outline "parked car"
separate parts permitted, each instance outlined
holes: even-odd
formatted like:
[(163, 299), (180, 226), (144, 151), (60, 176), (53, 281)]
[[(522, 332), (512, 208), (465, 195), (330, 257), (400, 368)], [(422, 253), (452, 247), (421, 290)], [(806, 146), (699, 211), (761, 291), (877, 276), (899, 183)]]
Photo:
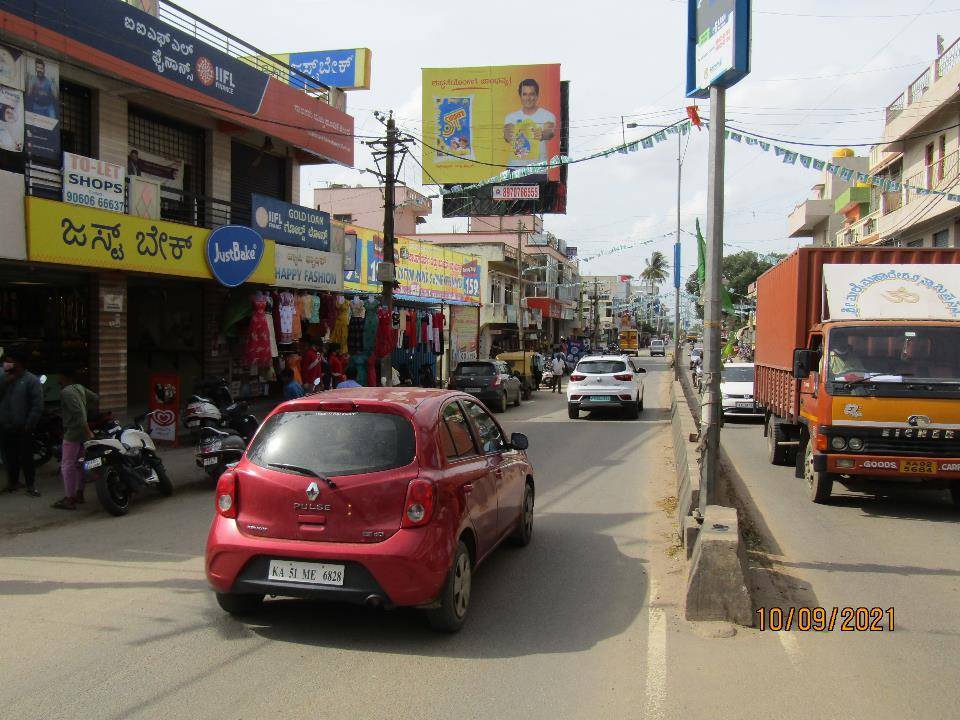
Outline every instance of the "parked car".
[(763, 416), (763, 409), (755, 402), (754, 389), (755, 366), (751, 363), (727, 363), (722, 367), (720, 389), (722, 397), (722, 411), (724, 415), (753, 416)]
[(519, 407), (522, 398), (523, 388), (521, 380), (514, 375), (509, 364), (500, 360), (486, 359), (488, 360), (463, 361), (458, 364), (448, 383), (448, 389), (460, 390), (479, 399), (496, 412), (505, 412), (509, 402)]
[(572, 419), (577, 419), (581, 410), (589, 410), (601, 408), (623, 408), (631, 419), (636, 419), (643, 408), (644, 394), (643, 376), (646, 371), (637, 364), (637, 360), (623, 355), (603, 355), (601, 356), (588, 356), (580, 360), (570, 378), (567, 386), (568, 416)]
[(494, 417), (474, 398), (461, 392), (396, 387), (333, 390), (280, 404), (266, 420), (238, 464), (220, 477), (216, 493), (216, 512), (206, 546), (206, 574), (222, 609), (237, 616), (258, 610), (265, 595), (350, 602), (380, 607), (413, 606), (424, 608), (434, 629), (452, 632), (460, 628), (468, 615), (473, 571), (507, 538), (524, 547), (532, 539), (535, 486), (533, 470), (525, 452), (529, 440), (518, 432), (508, 438)]
[(665, 344), (663, 340), (655, 339), (651, 341), (650, 348), (650, 357), (658, 355), (665, 357)]
[(691, 371), (697, 366), (695, 365), (702, 363), (703, 357), (703, 347), (694, 347), (690, 353), (689, 367)]

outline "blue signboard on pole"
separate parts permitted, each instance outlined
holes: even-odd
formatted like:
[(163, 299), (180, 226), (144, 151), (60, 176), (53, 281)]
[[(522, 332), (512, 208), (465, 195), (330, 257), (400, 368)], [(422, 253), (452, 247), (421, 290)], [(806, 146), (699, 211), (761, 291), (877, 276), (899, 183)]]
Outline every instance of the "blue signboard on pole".
[(678, 290), (681, 286), (681, 246), (678, 240), (674, 245), (674, 260), (673, 264), (674, 272), (674, 287)]
[(331, 232), (330, 215), (322, 211), (257, 194), (252, 194), (252, 214), (253, 224), (263, 236), (279, 244), (313, 249), (326, 252), (330, 251), (330, 238)]
[(688, 23), (686, 93), (687, 97), (708, 98), (710, 87), (729, 88), (750, 73), (750, 0), (688, 0)]

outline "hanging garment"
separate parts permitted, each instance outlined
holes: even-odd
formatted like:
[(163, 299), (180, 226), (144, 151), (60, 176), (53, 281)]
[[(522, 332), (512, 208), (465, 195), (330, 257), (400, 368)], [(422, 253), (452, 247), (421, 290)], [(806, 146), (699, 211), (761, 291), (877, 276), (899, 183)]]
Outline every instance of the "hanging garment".
[(357, 369), (357, 382), (364, 386), (369, 386), (367, 368), (368, 370), (368, 355), (362, 353), (351, 356), (350, 361), (353, 366)]
[(321, 308), (321, 301), (318, 295), (310, 294), (312, 295), (308, 295), (310, 306), (310, 314), (309, 319), (312, 324), (321, 324), (321, 318), (320, 314)]
[(432, 322), (433, 330), (433, 350), (434, 354), (441, 354), (443, 351), (443, 330), (445, 322), (445, 315), (441, 312), (437, 312), (433, 314)]
[(325, 293), (322, 297), (322, 308), (321, 313), (332, 333), (337, 321), (341, 305), (346, 306), (346, 304), (343, 297)]
[(371, 353), (375, 353), (376, 349), (379, 323), (379, 309), (368, 304), (364, 320), (363, 341), (363, 346), (364, 352)]
[(279, 312), (279, 325), (280, 329), (279, 344), (289, 344), (293, 342), (293, 319), (295, 315), (295, 311), (292, 294), (286, 292), (280, 293)]
[(349, 354), (355, 354), (364, 352), (364, 317), (350, 317), (349, 322), (347, 345)]
[(405, 329), (405, 347), (412, 349), (416, 346), (417, 330), (417, 321), (415, 312), (411, 310), (403, 310), (406, 315)]
[(425, 312), (422, 317), (422, 321), (420, 341), (426, 344), (430, 344), (432, 337), (432, 317), (429, 312)]
[(349, 315), (349, 304), (345, 302), (338, 306), (338, 313), (332, 326), (331, 341), (339, 346), (341, 350), (348, 351), (348, 328), (350, 320)]
[(294, 309), (292, 319), (292, 339), (294, 342), (299, 341), (302, 336), (301, 313), (299, 303), (299, 298), (290, 293), (292, 305)]
[(375, 346), (375, 357), (380, 358), (385, 357), (391, 353), (396, 344), (394, 340), (392, 326), (392, 313), (386, 308), (380, 308), (377, 314), (377, 322)]
[(295, 353), (291, 353), (284, 356), (285, 367), (293, 372), (295, 382), (302, 385), (303, 383), (300, 366), (301, 362), (301, 358), (299, 354)]
[(366, 311), (366, 309), (362, 300), (358, 295), (350, 301), (350, 318), (364, 318)]
[(397, 310), (394, 310), (392, 320), (392, 328), (393, 336), (395, 340), (394, 347), (398, 349), (402, 348), (403, 331), (401, 321), (401, 312)]
[(279, 356), (274, 320), (272, 313), (265, 314), (269, 333), (269, 337), (271, 357), (275, 358)]
[(367, 360), (367, 386), (372, 387), (376, 387), (380, 386), (378, 369), (379, 361), (372, 353)]
[(254, 308), (249, 324), (244, 355), (244, 366), (269, 367), (271, 360), (270, 334), (265, 310), (267, 302), (265, 297), (258, 293), (252, 300)]

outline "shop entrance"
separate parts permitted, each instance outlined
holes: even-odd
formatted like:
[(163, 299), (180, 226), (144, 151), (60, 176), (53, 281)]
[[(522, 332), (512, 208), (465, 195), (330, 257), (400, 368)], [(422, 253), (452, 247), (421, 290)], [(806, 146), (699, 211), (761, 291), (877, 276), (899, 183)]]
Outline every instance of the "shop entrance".
[(185, 396), (191, 392), (197, 380), (203, 376), (203, 288), (200, 282), (162, 280), (157, 278), (135, 277), (131, 276), (128, 281), (128, 348), (127, 401), (130, 408), (139, 412), (148, 406), (150, 375), (156, 373), (172, 373), (180, 376), (181, 394)]
[(79, 272), (62, 272), (25, 268), (23, 264), (15, 265), (0, 264), (0, 347), (18, 347), (31, 356), (26, 368), (38, 376), (44, 374), (54, 379), (62, 369), (70, 369), (77, 372), (79, 382), (89, 384), (90, 298), (89, 274)]

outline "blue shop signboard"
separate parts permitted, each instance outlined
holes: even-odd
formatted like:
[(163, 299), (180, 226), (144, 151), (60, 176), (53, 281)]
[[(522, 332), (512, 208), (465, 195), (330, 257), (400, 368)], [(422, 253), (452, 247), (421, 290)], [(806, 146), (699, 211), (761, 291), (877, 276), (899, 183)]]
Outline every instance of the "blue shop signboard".
[(207, 242), (207, 260), (213, 275), (222, 284), (228, 287), (237, 287), (247, 280), (254, 272), (264, 255), (265, 244), (261, 235), (251, 228), (238, 225), (227, 225), (218, 228), (209, 235)]
[(263, 236), (280, 244), (329, 252), (331, 231), (330, 217), (328, 213), (257, 194), (252, 194), (252, 216), (254, 226)]

